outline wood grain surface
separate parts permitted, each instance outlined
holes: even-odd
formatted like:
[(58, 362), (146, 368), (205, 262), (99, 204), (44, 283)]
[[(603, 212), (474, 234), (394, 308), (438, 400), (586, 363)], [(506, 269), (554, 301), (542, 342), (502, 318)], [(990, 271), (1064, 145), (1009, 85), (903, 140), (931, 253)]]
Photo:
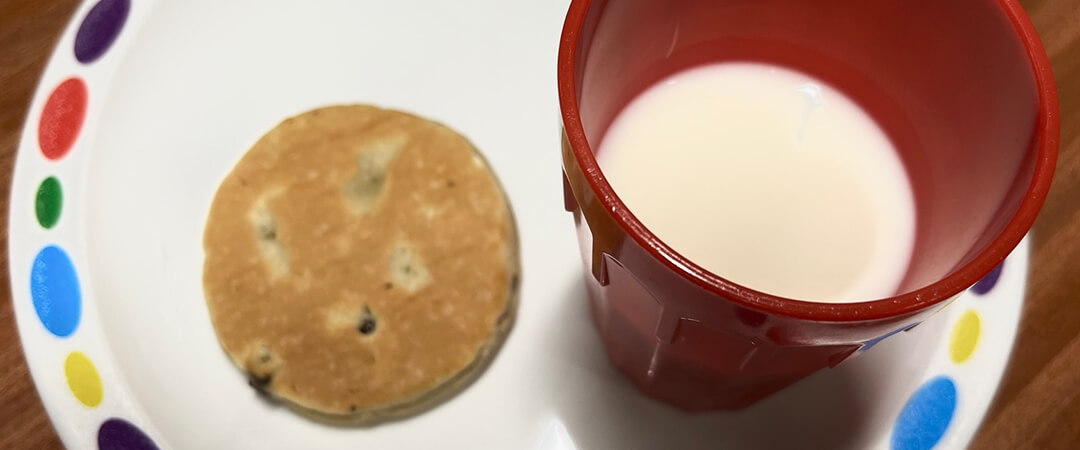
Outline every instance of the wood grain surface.
[[(1051, 60), (1059, 91), (1061, 126), (1060, 156), (1053, 186), (1034, 229), (1033, 260), (1019, 335), (1003, 384), (972, 447), (979, 449), (1080, 449), (1080, 0), (1021, 0), (1038, 30)], [(26, 112), (41, 72), (61, 32), (79, 2), (75, 0), (0, 0), (0, 189), (0, 246), (3, 252), (0, 269), (0, 449), (57, 448), (62, 447), (46, 415), (29, 375), (16, 332), (7, 277), (7, 209), (12, 167)]]

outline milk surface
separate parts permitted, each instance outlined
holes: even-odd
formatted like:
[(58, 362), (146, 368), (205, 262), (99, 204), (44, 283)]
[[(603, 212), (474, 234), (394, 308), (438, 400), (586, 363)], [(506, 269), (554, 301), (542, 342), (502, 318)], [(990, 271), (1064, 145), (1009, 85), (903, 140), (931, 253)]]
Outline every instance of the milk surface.
[(914, 201), (905, 169), (889, 139), (870, 116), (843, 93), (808, 75), (781, 67), (755, 63), (722, 63), (694, 68), (669, 77), (642, 93), (620, 113), (602, 140), (597, 156), (601, 169), (619, 197), (646, 227), (678, 252), (713, 273), (749, 288), (785, 297), (818, 302), (857, 302), (893, 296), (909, 264), (915, 233)]

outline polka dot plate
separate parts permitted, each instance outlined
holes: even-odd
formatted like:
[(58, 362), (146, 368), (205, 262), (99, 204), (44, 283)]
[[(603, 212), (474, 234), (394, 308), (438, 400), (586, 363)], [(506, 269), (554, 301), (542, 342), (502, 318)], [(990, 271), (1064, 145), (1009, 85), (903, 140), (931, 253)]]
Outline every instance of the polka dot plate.
[[(554, 64), (560, 26), (568, 2), (513, 2), (494, 0), (451, 2), (328, 0), (319, 3), (251, 0), (211, 1), (93, 0), (81, 6), (59, 42), (31, 106), (18, 153), (10, 212), (10, 272), (15, 311), (28, 362), (41, 397), (63, 441), (71, 448), (132, 449), (175, 448), (371, 448), (568, 449), (663, 448), (950, 448), (964, 446), (975, 433), (1001, 378), (1015, 335), (1028, 263), (1026, 242), (995, 272), (919, 328), (894, 336), (838, 369), (819, 373), (742, 412), (689, 415), (644, 398), (608, 365), (588, 318), (571, 218), (562, 212)], [(459, 129), (483, 150), (505, 184), (519, 220), (524, 264), (521, 311), (507, 344), (480, 380), (448, 403), (418, 417), (369, 428), (325, 427), (256, 396), (218, 347), (201, 294), (201, 232), (215, 188), (246, 148), (281, 119), (316, 106), (352, 102), (372, 103), (419, 113)]]

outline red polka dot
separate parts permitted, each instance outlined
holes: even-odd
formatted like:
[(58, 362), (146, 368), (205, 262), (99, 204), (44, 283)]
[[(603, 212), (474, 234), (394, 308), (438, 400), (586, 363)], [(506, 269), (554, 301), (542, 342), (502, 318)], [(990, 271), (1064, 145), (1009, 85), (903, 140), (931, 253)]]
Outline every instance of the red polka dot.
[(80, 78), (69, 78), (58, 85), (52, 92), (46, 102), (40, 118), (38, 133), (39, 146), (44, 156), (51, 160), (58, 160), (67, 154), (72, 147), (82, 127), (86, 112), (87, 102), (87, 89), (85, 84)]

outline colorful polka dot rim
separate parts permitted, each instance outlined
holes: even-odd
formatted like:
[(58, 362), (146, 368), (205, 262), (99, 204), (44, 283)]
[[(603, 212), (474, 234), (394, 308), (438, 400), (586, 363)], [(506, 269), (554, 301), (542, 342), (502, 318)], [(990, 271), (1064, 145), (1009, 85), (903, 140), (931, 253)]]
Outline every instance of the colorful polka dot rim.
[(75, 269), (67, 254), (57, 246), (47, 246), (39, 252), (33, 263), (30, 282), (33, 305), (41, 322), (49, 332), (59, 337), (69, 337), (78, 326), (81, 315), (81, 293)]
[(63, 199), (61, 187), (57, 178), (50, 176), (41, 182), (38, 188), (35, 198), (35, 214), (38, 222), (41, 227), (47, 229), (51, 228), (58, 222), (62, 207)]
[(130, 0), (102, 0), (93, 6), (80, 25), (76, 35), (74, 52), (77, 60), (82, 63), (90, 63), (96, 61), (110, 48), (117, 38), (127, 19), (130, 9)]
[[(56, 243), (47, 243), (39, 249), (30, 264), (29, 279), (29, 301), (45, 333), (72, 344), (83, 317), (83, 294), (75, 265), (67, 252)], [(90, 98), (89, 87), (80, 74), (69, 74), (48, 91), (36, 123), (36, 143), (42, 159), (47, 164), (62, 163), (76, 147), (86, 121)], [(131, 8), (130, 0), (101, 0), (91, 7), (80, 23), (74, 41), (74, 59), (85, 65), (99, 60), (113, 45), (121, 33)], [(102, 378), (94, 362), (82, 351), (70, 350), (55, 370), (62, 371), (69, 394), (78, 405), (90, 410), (97, 410), (104, 402), (106, 391)], [(54, 175), (40, 179), (33, 194), (33, 217), (41, 230), (54, 231), (63, 218), (64, 194), (60, 175)], [(156, 445), (144, 432), (123, 419), (107, 418), (98, 429), (96, 440), (100, 449), (157, 449)], [(29, 351), (29, 339), (23, 333), (22, 341)], [(25, 153), (25, 148), (20, 148), (20, 155)]]
[[(938, 375), (925, 382), (910, 396), (895, 422), (889, 444), (892, 450), (921, 450), (934, 448), (938, 446), (948, 431), (957, 410), (959, 389), (954, 379), (947, 375)], [(948, 360), (956, 367), (962, 366), (970, 362), (978, 347), (981, 335), (982, 323), (979, 312), (975, 309), (966, 309), (950, 324), (951, 328), (948, 333)], [(986, 296), (996, 287), (1003, 271), (1004, 261), (969, 290), (977, 296)]]

